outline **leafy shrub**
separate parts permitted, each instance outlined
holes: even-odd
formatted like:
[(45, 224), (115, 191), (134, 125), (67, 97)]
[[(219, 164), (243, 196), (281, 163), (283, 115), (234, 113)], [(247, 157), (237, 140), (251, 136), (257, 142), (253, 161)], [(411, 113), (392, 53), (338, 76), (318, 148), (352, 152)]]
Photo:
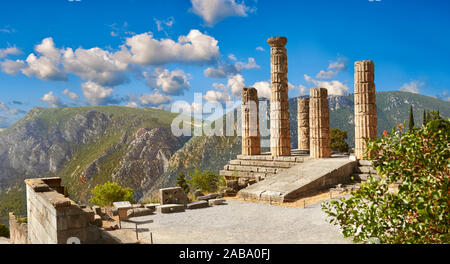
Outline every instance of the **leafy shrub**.
[(385, 131), (383, 137), (369, 142), (367, 155), (375, 158), (373, 165), (382, 179), (377, 180), (372, 177), (357, 191), (348, 199), (343, 198), (338, 201), (332, 201), (322, 204), (322, 209), (328, 214), (330, 222), (341, 226), (344, 237), (354, 236), (354, 242), (366, 241), (370, 238), (377, 237), (383, 243), (449, 243), (449, 209), (448, 196), (449, 192), (450, 130), (450, 121), (440, 118), (432, 118), (430, 122), (418, 129), (411, 130), (403, 134), (401, 124), (389, 134)]
[(4, 237), (8, 238), (10, 237), (10, 233), (8, 228), (3, 224), (0, 224), (0, 237)]
[(224, 177), (221, 176), (213, 172), (207, 171), (201, 172), (200, 170), (196, 169), (195, 168), (195, 172), (193, 174), (189, 174), (189, 181), (191, 185), (194, 189), (199, 189), (204, 192), (215, 192), (218, 190), (219, 186), (223, 186), (226, 184), (225, 181)]
[(185, 193), (188, 194), (190, 192), (190, 188), (186, 180), (186, 178), (183, 172), (180, 172), (179, 177), (178, 175), (177, 180), (176, 182), (177, 186), (182, 188)]
[(118, 183), (114, 182), (109, 182), (109, 181), (102, 185), (96, 185), (94, 189), (91, 192), (90, 203), (100, 206), (110, 206), (114, 202), (123, 201), (127, 201), (134, 202), (133, 197), (133, 190), (130, 188), (125, 188), (121, 187)]
[(331, 134), (331, 149), (334, 151), (344, 152), (348, 152), (349, 151), (349, 147), (346, 141), (345, 141), (347, 138), (347, 131), (338, 129), (339, 128), (333, 128), (330, 130)]

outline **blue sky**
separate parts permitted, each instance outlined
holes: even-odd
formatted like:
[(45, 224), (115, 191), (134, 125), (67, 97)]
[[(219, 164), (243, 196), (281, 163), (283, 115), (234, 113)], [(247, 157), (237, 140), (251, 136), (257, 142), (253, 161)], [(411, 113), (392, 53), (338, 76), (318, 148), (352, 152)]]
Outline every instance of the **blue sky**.
[(321, 86), (327, 88), (331, 94), (341, 95), (353, 92), (353, 64), (355, 60), (373, 59), (376, 66), (376, 85), (378, 91), (403, 90), (440, 98), (448, 101), (450, 97), (450, 33), (450, 1), (388, 0), (375, 1), (363, 0), (257, 0), (151, 0), (119, 0), (111, 1), (89, 0), (71, 1), (67, 0), (5, 1), (0, 4), (0, 128), (10, 126), (34, 106), (49, 107), (116, 104), (134, 107), (161, 107), (167, 110), (177, 99), (192, 104), (195, 93), (201, 93), (205, 101), (221, 101), (239, 98), (240, 90), (243, 86), (255, 86), (262, 97), (270, 95), (270, 50), (266, 40), (270, 36), (287, 36), (290, 96), (294, 97), (308, 93), (309, 88)]

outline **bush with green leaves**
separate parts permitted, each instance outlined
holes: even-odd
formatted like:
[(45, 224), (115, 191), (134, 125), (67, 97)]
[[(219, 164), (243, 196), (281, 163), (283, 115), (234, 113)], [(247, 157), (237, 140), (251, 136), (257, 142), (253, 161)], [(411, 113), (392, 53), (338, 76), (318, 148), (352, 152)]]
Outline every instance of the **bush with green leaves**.
[(353, 237), (355, 242), (364, 242), (371, 238), (377, 237), (382, 243), (449, 243), (449, 180), (450, 170), (449, 166), (450, 156), (450, 121), (442, 118), (433, 118), (426, 125), (403, 133), (403, 128), (400, 124), (397, 130), (393, 129), (390, 134), (385, 131), (382, 138), (368, 141), (368, 149), (366, 156), (374, 157), (373, 166), (381, 177), (377, 180), (373, 176), (348, 198), (322, 203), (322, 209), (328, 214), (330, 222), (341, 227), (345, 237)]
[(205, 171), (201, 172), (200, 170), (196, 169), (195, 170), (193, 174), (189, 174), (189, 181), (191, 185), (194, 189), (199, 189), (204, 192), (208, 192), (212, 193), (217, 191), (220, 186), (222, 186), (226, 185), (224, 177), (210, 171)]
[(10, 236), (10, 232), (8, 228), (3, 224), (0, 224), (0, 237), (4, 237), (9, 238)]
[(190, 192), (190, 188), (188, 184), (185, 176), (183, 172), (180, 172), (176, 182), (177, 186), (182, 188), (185, 193), (188, 194)]
[(333, 128), (330, 130), (331, 136), (331, 149), (334, 151), (344, 152), (348, 152), (349, 151), (349, 147), (346, 141), (345, 141), (347, 138), (347, 131), (338, 129), (339, 128)]
[(124, 201), (128, 201), (132, 203), (134, 202), (133, 197), (133, 190), (130, 188), (124, 188), (117, 183), (109, 181), (102, 185), (96, 185), (94, 189), (91, 192), (90, 203), (100, 206), (111, 206), (113, 202)]

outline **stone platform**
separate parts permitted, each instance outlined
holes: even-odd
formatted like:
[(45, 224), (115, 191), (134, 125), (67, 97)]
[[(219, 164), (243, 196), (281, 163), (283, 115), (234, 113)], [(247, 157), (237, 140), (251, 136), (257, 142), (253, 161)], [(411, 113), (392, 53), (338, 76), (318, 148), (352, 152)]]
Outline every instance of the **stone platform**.
[(228, 180), (235, 178), (252, 179), (259, 181), (278, 174), (286, 170), (304, 162), (304, 160), (309, 158), (309, 152), (300, 150), (291, 150), (291, 156), (272, 157), (270, 152), (264, 153), (260, 155), (247, 156), (245, 155), (238, 155), (236, 160), (231, 160), (228, 165), (224, 166), (224, 170), (220, 170), (220, 175), (224, 176)]
[(294, 166), (268, 178), (252, 185), (238, 192), (238, 196), (245, 199), (269, 201), (278, 203), (293, 201), (309, 191), (317, 190), (333, 186), (350, 181), (355, 168), (359, 162), (350, 160), (348, 156), (334, 155), (330, 158), (320, 159), (315, 159), (304, 157), (303, 162), (299, 162)]

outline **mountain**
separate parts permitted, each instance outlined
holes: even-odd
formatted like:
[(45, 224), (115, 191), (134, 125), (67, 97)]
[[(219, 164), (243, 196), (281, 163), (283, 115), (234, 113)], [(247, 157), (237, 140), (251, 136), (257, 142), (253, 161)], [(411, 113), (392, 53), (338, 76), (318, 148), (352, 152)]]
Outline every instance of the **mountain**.
[(9, 211), (15, 211), (19, 214), (25, 214), (24, 188), (23, 179), (28, 178), (58, 176), (62, 178), (71, 198), (81, 202), (87, 202), (92, 188), (111, 179), (134, 189), (136, 198), (140, 198), (163, 174), (167, 167), (168, 161), (175, 151), (182, 147), (189, 138), (173, 136), (169, 127), (176, 114), (156, 109), (138, 109), (115, 106), (102, 106), (100, 107), (58, 108), (53, 109), (35, 108), (16, 124), (0, 133), (0, 216), (5, 217)]
[[(35, 108), (13, 126), (0, 132), (0, 217), (5, 217), (9, 211), (14, 211), (18, 214), (26, 214), (23, 178), (58, 176), (62, 178), (71, 198), (81, 202), (87, 202), (92, 187), (110, 180), (116, 181), (124, 186), (133, 188), (136, 199), (146, 198), (159, 188), (173, 184), (179, 172), (192, 172), (195, 168), (217, 172), (232, 159), (241, 152), (241, 138), (235, 135), (230, 137), (222, 136), (176, 137), (171, 134), (170, 125), (177, 114), (155, 109), (138, 109), (115, 106), (100, 106), (102, 107), (57, 108), (53, 109)], [(379, 134), (409, 119), (409, 106), (413, 104), (415, 124), (421, 124), (423, 110), (439, 110), (442, 116), (450, 118), (450, 103), (433, 98), (405, 92), (379, 92), (377, 95)], [(329, 96), (331, 126), (348, 131), (348, 144), (353, 145), (354, 126), (353, 113), (353, 95), (346, 96)], [(289, 100), (291, 117), (291, 141), (294, 149), (297, 145), (297, 99)]]

